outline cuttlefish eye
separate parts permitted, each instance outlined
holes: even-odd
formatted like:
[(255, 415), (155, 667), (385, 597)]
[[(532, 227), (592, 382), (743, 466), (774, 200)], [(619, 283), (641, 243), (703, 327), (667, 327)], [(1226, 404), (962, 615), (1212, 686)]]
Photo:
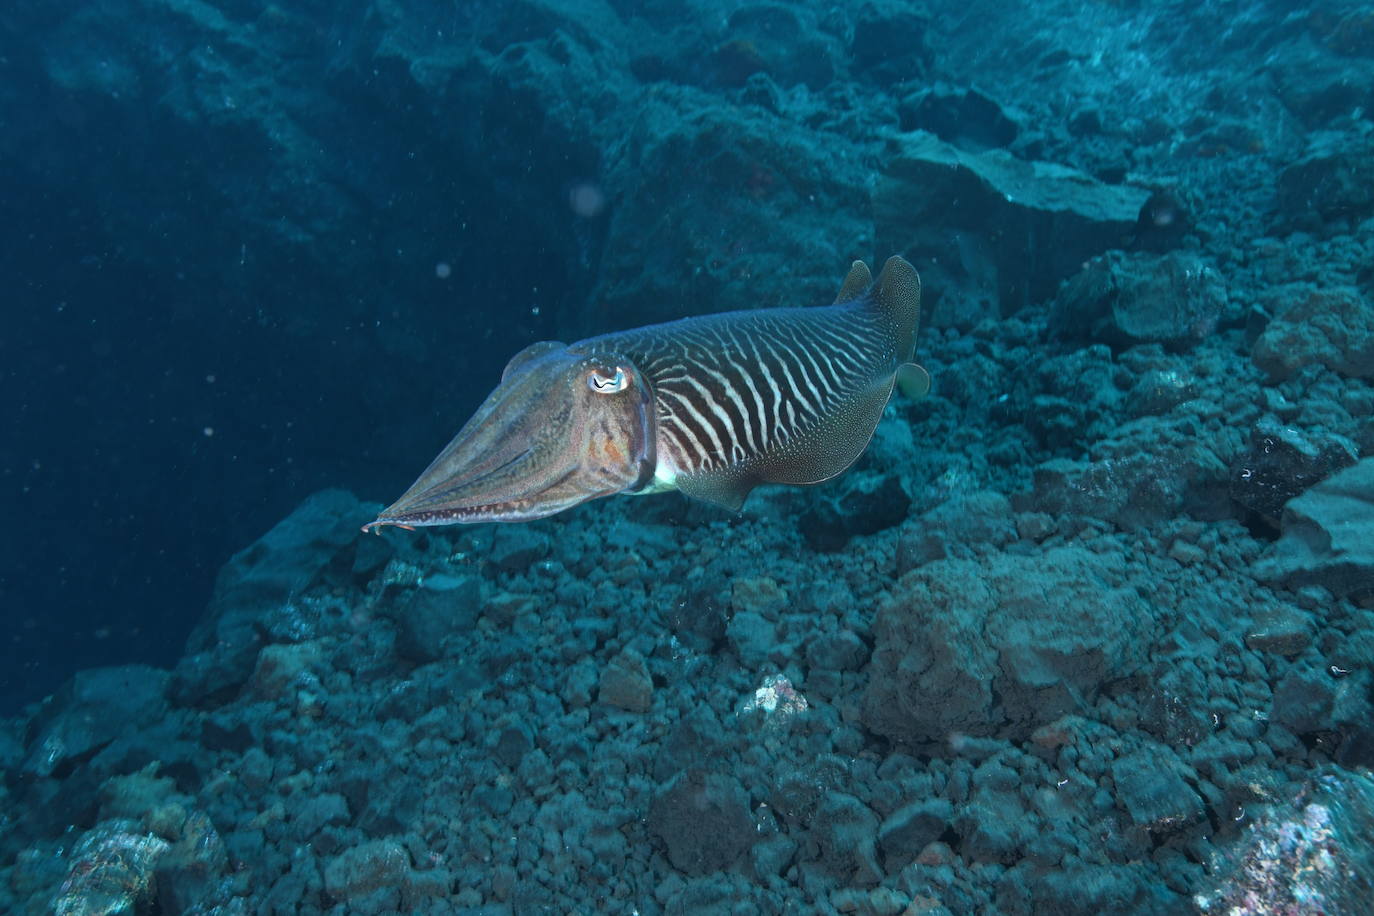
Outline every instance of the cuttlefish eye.
[(591, 389), (599, 393), (607, 394), (620, 392), (630, 385), (630, 375), (621, 367), (616, 367), (613, 374), (609, 375), (604, 374), (601, 369), (592, 369), (588, 377), (588, 384)]

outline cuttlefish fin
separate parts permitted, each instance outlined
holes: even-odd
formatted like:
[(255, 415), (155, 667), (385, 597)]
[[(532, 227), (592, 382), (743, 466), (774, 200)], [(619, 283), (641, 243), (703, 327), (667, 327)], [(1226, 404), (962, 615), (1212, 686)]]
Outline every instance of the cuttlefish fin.
[[(677, 486), (685, 494), (738, 511), (752, 488), (761, 483), (808, 485), (827, 481), (849, 468), (866, 449), (895, 385), (900, 379), (919, 395), (929, 390), (929, 377), (920, 366), (904, 361), (885, 372), (879, 370), (867, 384), (828, 405), (818, 423), (798, 429), (795, 436), (744, 461), (708, 471), (678, 475)], [(889, 348), (904, 360), (910, 357), (919, 318), (920, 284), (915, 269), (900, 257), (888, 260), (874, 285), (868, 268), (860, 261), (854, 262), (836, 298), (839, 304), (855, 303), (882, 317)], [(818, 351), (826, 345), (826, 338), (816, 337), (811, 343)]]
[(896, 385), (903, 395), (913, 402), (919, 402), (927, 396), (931, 389), (931, 378), (928, 372), (921, 365), (914, 363), (905, 363), (898, 367), (896, 377)]
[(871, 273), (866, 263), (861, 260), (855, 260), (845, 278), (835, 300), (836, 304), (846, 303), (864, 296), (868, 291), (872, 283)]

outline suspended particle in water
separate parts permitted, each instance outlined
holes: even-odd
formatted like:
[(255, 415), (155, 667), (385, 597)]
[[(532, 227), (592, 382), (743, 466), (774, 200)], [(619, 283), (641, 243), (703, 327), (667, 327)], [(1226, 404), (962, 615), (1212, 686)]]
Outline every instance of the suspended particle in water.
[(573, 184), (570, 188), (568, 194), (569, 204), (574, 213), (581, 217), (590, 219), (596, 216), (604, 209), (606, 201), (604, 193), (598, 184), (584, 181)]

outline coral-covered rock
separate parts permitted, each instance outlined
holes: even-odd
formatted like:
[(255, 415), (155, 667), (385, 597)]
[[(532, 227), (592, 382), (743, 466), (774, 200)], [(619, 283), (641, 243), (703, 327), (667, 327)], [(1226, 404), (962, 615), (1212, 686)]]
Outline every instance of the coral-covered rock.
[(1374, 882), (1374, 849), (1369, 838), (1374, 835), (1374, 788), (1367, 774), (1327, 768), (1313, 775), (1295, 798), (1279, 803), (1251, 824), (1238, 844), (1218, 854), (1211, 870), (1211, 887), (1193, 897), (1201, 913), (1229, 914), (1253, 906), (1253, 901), (1264, 901), (1264, 909), (1271, 912), (1359, 913), (1367, 909), (1369, 888)]
[(68, 874), (52, 904), (54, 916), (104, 916), (129, 910), (147, 894), (158, 862), (171, 846), (165, 840), (140, 830), (135, 822), (120, 820), (103, 821), (81, 836), (72, 851), (71, 863)]

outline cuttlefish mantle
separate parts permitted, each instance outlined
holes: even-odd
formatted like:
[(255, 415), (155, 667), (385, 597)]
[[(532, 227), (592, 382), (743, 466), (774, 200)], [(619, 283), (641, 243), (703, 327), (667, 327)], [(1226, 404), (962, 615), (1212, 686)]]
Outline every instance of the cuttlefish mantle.
[(413, 485), (363, 530), (541, 518), (602, 496), (672, 490), (737, 511), (753, 488), (762, 483), (808, 485), (826, 481), (850, 467), (867, 446), (895, 385), (917, 399), (930, 389), (929, 375), (912, 360), (919, 321), (920, 283), (916, 269), (896, 255), (887, 261), (875, 282), (863, 261), (854, 261), (833, 305), (808, 308), (771, 308), (700, 316), (591, 338), (571, 344), (549, 341), (534, 343), (510, 359), (499, 385)]

